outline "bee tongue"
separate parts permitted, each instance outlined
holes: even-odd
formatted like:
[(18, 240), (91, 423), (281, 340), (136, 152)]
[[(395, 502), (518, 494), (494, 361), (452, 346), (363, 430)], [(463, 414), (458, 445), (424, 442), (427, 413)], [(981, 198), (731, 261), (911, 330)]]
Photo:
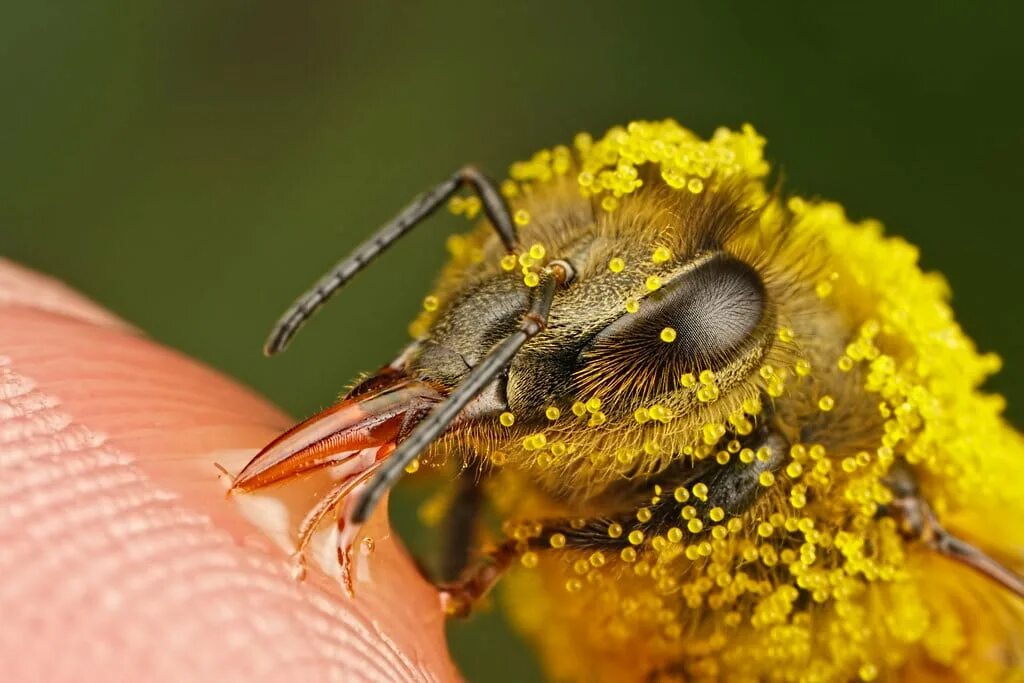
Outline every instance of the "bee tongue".
[(375, 449), (377, 459), (390, 453), (401, 433), (419, 421), (442, 396), (435, 388), (423, 382), (389, 372), (363, 384), (368, 390), (346, 399), (294, 426), (265, 447), (242, 469), (232, 484), (232, 490), (251, 491), (312, 471), (349, 462), (357, 469), (365, 468), (364, 458), (355, 458), (362, 450)]

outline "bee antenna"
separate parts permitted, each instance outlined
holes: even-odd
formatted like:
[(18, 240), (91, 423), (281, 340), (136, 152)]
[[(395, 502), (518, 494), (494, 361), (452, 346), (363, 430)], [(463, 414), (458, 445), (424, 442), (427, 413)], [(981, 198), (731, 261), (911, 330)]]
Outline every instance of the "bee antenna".
[(417, 197), (391, 220), (383, 225), (346, 257), (340, 261), (294, 302), (281, 317), (272, 330), (264, 346), (265, 355), (273, 355), (283, 350), (301, 326), (339, 289), (376, 257), (435, 211), (464, 186), (470, 186), (479, 197), (486, 215), (508, 251), (514, 251), (517, 246), (517, 232), (508, 207), (493, 181), (473, 166), (465, 166), (438, 185)]
[(524, 316), (517, 330), (493, 347), (444, 401), (436, 406), (388, 458), (358, 498), (350, 515), (351, 522), (358, 524), (364, 523), (382, 495), (393, 487), (400, 478), (405, 468), (448, 428), (465, 406), (505, 369), (522, 346), (546, 327), (556, 286), (571, 281), (572, 273), (565, 262), (553, 262), (542, 278), (530, 309)]

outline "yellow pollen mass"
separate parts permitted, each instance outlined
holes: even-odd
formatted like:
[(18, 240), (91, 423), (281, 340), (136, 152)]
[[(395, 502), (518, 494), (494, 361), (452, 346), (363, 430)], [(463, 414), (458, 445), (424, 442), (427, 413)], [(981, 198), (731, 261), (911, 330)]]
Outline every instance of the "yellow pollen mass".
[[(614, 363), (594, 370), (593, 382), (577, 389), (582, 396), (602, 395), (608, 405), (593, 411), (580, 402), (575, 418), (547, 427), (572, 447), (541, 473), (533, 463), (542, 450), (527, 451), (522, 436), (488, 429), (481, 452), (508, 451), (506, 466), (495, 474), (495, 508), (508, 519), (544, 519), (551, 491), (568, 497), (578, 512), (635, 521), (606, 530), (620, 545), (601, 554), (562, 547), (530, 572), (512, 572), (503, 581), (510, 620), (535, 644), (547, 675), (554, 680), (597, 682), (666, 679), (710, 681), (1007, 680), (1019, 658), (1016, 605), (997, 585), (905, 537), (891, 515), (891, 474), (904, 466), (920, 478), (941, 522), (956, 520), (956, 532), (1006, 558), (1024, 548), (1024, 440), (1003, 418), (1004, 402), (981, 388), (1000, 365), (993, 355), (980, 352), (953, 315), (948, 282), (918, 266), (918, 249), (871, 220), (853, 222), (837, 203), (782, 195), (763, 155), (764, 139), (751, 127), (715, 130), (706, 140), (672, 121), (637, 121), (598, 136), (578, 135), (571, 146), (546, 149), (511, 169), (512, 209), (528, 206), (538, 217), (546, 197), (572, 188), (594, 207), (611, 234), (636, 242), (614, 247), (625, 261), (617, 272), (608, 250), (587, 268), (624, 273), (628, 262), (658, 262), (644, 244), (688, 255), (693, 226), (680, 219), (724, 199), (757, 218), (734, 228), (722, 246), (761, 275), (778, 322), (764, 331), (768, 349), (732, 365), (698, 357), (708, 371), (674, 366), (656, 378), (643, 362), (630, 369), (643, 391), (623, 389), (624, 368)], [(754, 477), (758, 488), (748, 509), (714, 507), (719, 486), (733, 477)], [(692, 464), (712, 487), (705, 498), (661, 474)], [(787, 451), (773, 451), (749, 436), (777, 421), (786, 426)], [(470, 265), (483, 242), (471, 236), (448, 243), (456, 269)], [(952, 164), (971, 159), (973, 140), (951, 129), (948, 136)], [(642, 508), (661, 519), (662, 506), (670, 506), (677, 528), (647, 527)], [(644, 509), (655, 472), (666, 485), (659, 501)], [(550, 226), (529, 226), (522, 239), (551, 241)], [(627, 502), (608, 492), (626, 480), (637, 494)], [(540, 258), (529, 254), (509, 271), (536, 270)], [(449, 301), (454, 288), (442, 278), (438, 298)], [(730, 436), (716, 437), (703, 426), (722, 423)], [(649, 304), (619, 296), (629, 313)], [(426, 315), (416, 330), (428, 336), (431, 318)], [(523, 541), (542, 533), (528, 525)], [(644, 269), (636, 277), (650, 293)], [(798, 441), (810, 432), (819, 443)], [(587, 507), (602, 492), (602, 506)], [(599, 412), (605, 428), (593, 429)]]
[(672, 257), (672, 253), (670, 249), (663, 246), (658, 246), (653, 252), (651, 257), (652, 263), (659, 264), (669, 261)]
[(625, 267), (625, 263), (623, 259), (618, 257), (613, 257), (608, 263), (608, 270), (613, 273), (621, 273)]
[(662, 284), (660, 277), (656, 275), (651, 275), (646, 278), (645, 283), (645, 288), (649, 291), (653, 292), (661, 288)]
[(515, 420), (515, 416), (510, 412), (504, 412), (500, 414), (499, 419), (500, 424), (505, 427), (510, 427), (514, 424)]
[(660, 334), (660, 338), (663, 342), (670, 343), (676, 340), (677, 335), (676, 330), (670, 327), (667, 327), (662, 330)]

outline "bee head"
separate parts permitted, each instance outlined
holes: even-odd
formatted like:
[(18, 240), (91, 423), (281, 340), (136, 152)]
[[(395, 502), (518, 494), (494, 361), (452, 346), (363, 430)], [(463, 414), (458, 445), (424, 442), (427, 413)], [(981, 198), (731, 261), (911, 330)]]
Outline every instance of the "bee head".
[[(441, 305), (418, 322), (423, 325), (406, 367), (407, 373), (450, 388), (459, 385), (488, 349), (515, 329), (530, 299), (529, 274), (548, 260), (529, 257), (530, 251), (569, 262), (576, 276), (570, 284), (556, 291), (545, 330), (529, 341), (455, 423), (447, 440), (468, 440), (474, 449), (532, 467), (536, 455), (529, 446), (541, 440), (566, 443), (566, 448), (605, 455), (608, 468), (595, 468), (578, 458), (567, 457), (552, 472), (552, 482), (573, 483), (581, 476), (594, 480), (620, 475), (617, 458), (628, 460), (631, 467), (652, 467), (652, 442), (700, 437), (700, 426), (710, 421), (724, 421), (744, 402), (756, 401), (761, 391), (758, 371), (778, 341), (775, 297), (781, 295), (773, 279), (763, 276), (764, 261), (742, 238), (764, 216), (728, 183), (717, 184), (719, 191), (678, 194), (652, 182), (651, 189), (624, 200), (614, 213), (600, 211), (568, 192), (533, 197), (530, 223), (520, 229), (526, 246), (511, 269), (502, 268), (497, 245), (485, 240), (465, 247), (479, 254), (445, 275), (436, 292)], [(660, 445), (653, 461), (667, 462), (676, 446)], [(622, 454), (630, 448), (637, 454), (631, 458)]]

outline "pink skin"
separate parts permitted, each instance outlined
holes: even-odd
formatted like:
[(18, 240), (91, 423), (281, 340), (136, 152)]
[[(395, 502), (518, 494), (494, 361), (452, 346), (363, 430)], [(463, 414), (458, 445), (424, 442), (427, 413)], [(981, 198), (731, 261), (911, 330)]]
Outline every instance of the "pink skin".
[[(292, 559), (258, 527), (260, 514), (242, 514), (238, 501), (228, 500), (215, 461), (234, 473), (261, 447), (294, 422), (256, 395), (192, 360), (153, 343), (110, 314), (60, 284), (0, 259), (0, 666), (0, 680), (67, 681), (116, 680), (177, 681), (447, 681), (459, 678), (447, 654), (437, 593), (422, 580), (378, 513), (363, 531), (375, 540), (367, 571), (352, 600), (312, 563), (304, 582), (294, 580)], [(305, 498), (298, 514), (312, 505)]]

